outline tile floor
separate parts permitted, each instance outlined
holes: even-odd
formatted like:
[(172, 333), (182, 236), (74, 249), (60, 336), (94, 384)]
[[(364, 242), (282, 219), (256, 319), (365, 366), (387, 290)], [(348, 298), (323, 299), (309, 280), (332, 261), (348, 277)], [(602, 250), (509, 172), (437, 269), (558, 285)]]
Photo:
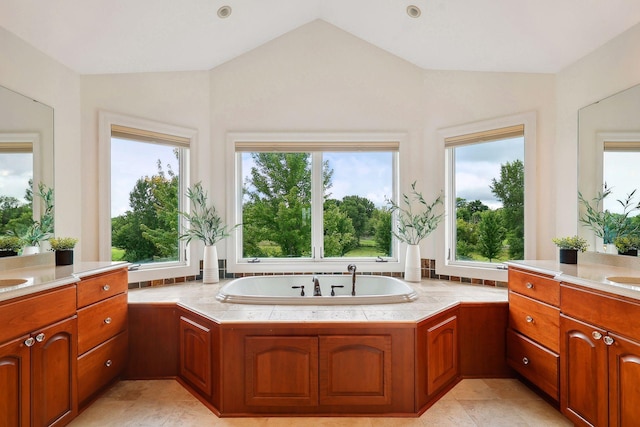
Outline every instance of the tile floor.
[(115, 385), (71, 423), (71, 427), (122, 427), (126, 426), (165, 427), (216, 426), (241, 427), (250, 426), (279, 427), (304, 426), (368, 427), (479, 426), (540, 427), (571, 426), (570, 422), (551, 406), (517, 380), (511, 379), (466, 379), (461, 382), (419, 418), (392, 418), (316, 417), (280, 418), (276, 417), (262, 418), (218, 418), (174, 380), (136, 381), (122, 381)]

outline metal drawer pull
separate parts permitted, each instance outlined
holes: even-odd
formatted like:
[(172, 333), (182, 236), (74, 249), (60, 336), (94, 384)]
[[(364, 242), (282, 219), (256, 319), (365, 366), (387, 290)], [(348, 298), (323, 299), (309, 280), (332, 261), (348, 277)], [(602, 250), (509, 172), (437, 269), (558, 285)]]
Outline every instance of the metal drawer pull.
[(534, 284), (533, 283), (527, 282), (525, 286), (526, 286), (527, 289), (532, 289), (534, 288)]
[(43, 333), (38, 333), (40, 334), (36, 335), (35, 340), (39, 343), (44, 341), (45, 339), (45, 334)]
[(30, 337), (24, 341), (24, 344), (28, 347), (32, 347), (35, 343), (35, 339), (32, 337)]
[(526, 318), (525, 318), (528, 323), (533, 323), (534, 321), (533, 317), (528, 315), (527, 314)]
[(106, 324), (110, 324), (112, 320), (110, 317), (108, 317), (104, 319), (104, 323)]
[(527, 357), (523, 357), (522, 361), (524, 365), (528, 365), (529, 363), (529, 359)]
[(597, 340), (601, 339), (602, 338), (602, 334), (601, 333), (597, 331), (593, 331), (592, 333), (592, 337)]
[(109, 291), (110, 289), (110, 285), (108, 284), (106, 284), (102, 286), (103, 291)]
[(111, 367), (113, 362), (112, 363), (112, 359), (111, 361), (110, 359), (106, 361), (105, 364), (106, 367)]
[(609, 336), (605, 336), (603, 339), (604, 343), (608, 346), (612, 345), (614, 343), (614, 339)]

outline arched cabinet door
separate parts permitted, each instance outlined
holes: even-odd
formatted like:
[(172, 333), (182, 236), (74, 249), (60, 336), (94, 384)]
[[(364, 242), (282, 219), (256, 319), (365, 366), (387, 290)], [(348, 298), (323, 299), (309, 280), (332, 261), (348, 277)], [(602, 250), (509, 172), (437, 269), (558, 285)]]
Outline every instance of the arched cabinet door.
[(609, 372), (609, 414), (611, 427), (628, 426), (637, 424), (640, 419), (640, 390), (638, 386), (640, 382), (640, 343), (622, 338), (610, 333), (606, 342), (608, 346)]
[(0, 425), (27, 427), (30, 426), (30, 349), (25, 343), (30, 337), (24, 336), (14, 340), (0, 345)]

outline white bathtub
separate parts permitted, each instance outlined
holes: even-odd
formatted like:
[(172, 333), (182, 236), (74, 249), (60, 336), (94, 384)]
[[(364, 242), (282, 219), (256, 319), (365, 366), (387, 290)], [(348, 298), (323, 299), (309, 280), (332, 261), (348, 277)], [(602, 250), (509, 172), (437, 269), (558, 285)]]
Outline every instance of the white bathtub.
[[(416, 292), (404, 281), (392, 277), (380, 276), (356, 275), (356, 296), (351, 296), (352, 280), (351, 275), (317, 275), (320, 285), (322, 296), (314, 296), (313, 275), (289, 275), (287, 276), (255, 276), (235, 279), (223, 286), (216, 297), (220, 301), (230, 303), (263, 304), (276, 305), (284, 304), (295, 305), (329, 305), (346, 304), (350, 305), (396, 303), (411, 302), (418, 298)], [(334, 288), (335, 296), (331, 296), (331, 285), (342, 285), (344, 288)], [(305, 296), (301, 296), (301, 289), (292, 286), (304, 286)]]

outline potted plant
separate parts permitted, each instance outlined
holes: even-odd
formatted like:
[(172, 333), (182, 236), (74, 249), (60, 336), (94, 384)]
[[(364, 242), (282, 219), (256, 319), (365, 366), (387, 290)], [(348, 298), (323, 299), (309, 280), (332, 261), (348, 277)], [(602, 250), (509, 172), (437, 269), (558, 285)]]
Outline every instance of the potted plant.
[(48, 239), (53, 232), (54, 222), (53, 211), (54, 207), (53, 202), (53, 190), (42, 183), (40, 183), (38, 187), (39, 191), (38, 194), (45, 204), (45, 208), (39, 220), (34, 220), (21, 237), (25, 245), (23, 251), (23, 255), (39, 253), (39, 246), (41, 242)]
[(638, 255), (638, 250), (640, 247), (640, 237), (636, 236), (619, 236), (613, 241), (617, 249), (619, 255), (636, 256)]
[(78, 241), (78, 239), (70, 237), (54, 237), (49, 239), (49, 242), (53, 251), (55, 251), (55, 259), (56, 265), (73, 265), (73, 250), (75, 246)]
[(22, 247), (24, 243), (19, 237), (15, 236), (0, 236), (0, 257), (14, 256), (18, 255), (18, 252)]
[(567, 264), (577, 264), (577, 255), (578, 251), (585, 252), (588, 246), (586, 239), (576, 235), (574, 236), (555, 238), (551, 239), (559, 248), (559, 262)]
[(180, 238), (185, 239), (188, 245), (193, 238), (201, 241), (205, 244), (203, 260), (203, 283), (215, 283), (219, 282), (219, 275), (217, 251), (215, 244), (219, 241), (229, 236), (231, 231), (240, 225), (238, 224), (230, 228), (223, 222), (215, 207), (208, 204), (208, 197), (202, 186), (200, 181), (192, 187), (188, 188), (186, 194), (191, 203), (191, 208), (190, 212), (181, 212), (181, 215), (188, 221), (188, 225)]
[[(443, 197), (441, 193), (433, 202), (427, 202), (421, 193), (416, 190), (416, 182), (411, 183), (411, 191), (409, 195), (402, 193), (402, 204), (398, 204), (391, 200), (387, 199), (391, 212), (396, 214), (397, 227), (392, 232), (395, 237), (400, 241), (407, 244), (407, 252), (405, 260), (405, 271), (404, 280), (412, 282), (419, 282), (421, 279), (421, 264), (419, 243), (433, 232), (437, 227), (445, 214), (442, 210), (438, 209), (438, 205), (443, 205)], [(418, 209), (414, 211), (413, 203), (417, 203)]]

